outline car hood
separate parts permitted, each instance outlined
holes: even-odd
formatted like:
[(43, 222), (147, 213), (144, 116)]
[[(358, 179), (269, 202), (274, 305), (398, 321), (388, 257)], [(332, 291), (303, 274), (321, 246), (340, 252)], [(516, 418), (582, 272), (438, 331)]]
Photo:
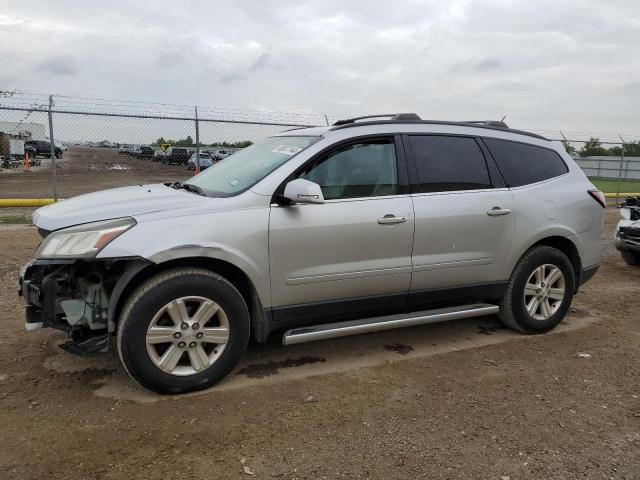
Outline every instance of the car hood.
[(210, 198), (200, 196), (184, 190), (178, 190), (168, 187), (163, 184), (141, 185), (110, 189), (82, 195), (58, 202), (38, 209), (33, 215), (33, 223), (39, 228), (47, 231), (51, 231), (80, 224), (96, 221), (127, 217), (169, 210), (180, 210), (205, 204)]

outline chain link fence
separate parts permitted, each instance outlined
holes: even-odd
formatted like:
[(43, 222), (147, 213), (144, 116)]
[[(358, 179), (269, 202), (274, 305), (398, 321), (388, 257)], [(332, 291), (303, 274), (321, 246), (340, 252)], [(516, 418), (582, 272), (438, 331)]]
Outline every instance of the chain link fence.
[(328, 124), (326, 116), (303, 113), (283, 113), (254, 110), (196, 108), (192, 106), (127, 102), (22, 94), (0, 93), (0, 198), (63, 198), (107, 188), (145, 183), (172, 182), (186, 179), (194, 174), (196, 166), (202, 168), (258, 140), (289, 129)]
[[(184, 105), (9, 92), (0, 91), (0, 199), (26, 199), (63, 198), (107, 188), (145, 183), (182, 181), (195, 173), (190, 163), (193, 154), (216, 161), (260, 139), (289, 129), (329, 124), (336, 120), (323, 114), (223, 108), (207, 108)], [(615, 194), (616, 202), (628, 192), (640, 193), (640, 141), (628, 136), (579, 132), (532, 130), (556, 142), (561, 142), (595, 184), (606, 193)], [(25, 152), (29, 157), (29, 163), (25, 162)]]

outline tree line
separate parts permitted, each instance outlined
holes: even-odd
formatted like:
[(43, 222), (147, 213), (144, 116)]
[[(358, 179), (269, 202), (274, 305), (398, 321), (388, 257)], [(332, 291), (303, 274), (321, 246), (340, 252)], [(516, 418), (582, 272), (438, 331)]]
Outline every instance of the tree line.
[[(562, 142), (566, 150), (570, 155), (583, 157), (596, 156), (621, 156), (622, 150), (622, 145), (609, 147), (610, 148), (604, 147), (600, 139), (592, 136), (588, 141), (587, 140), (579, 150), (569, 142), (565, 140)], [(640, 157), (640, 141), (633, 141), (624, 144), (624, 155), (630, 157)]]
[[(187, 136), (186, 138), (177, 140), (166, 139), (162, 137), (159, 138), (150, 145), (159, 146), (163, 144), (169, 144), (178, 147), (195, 147), (195, 142), (191, 136)], [(245, 140), (247, 141), (229, 142), (215, 142), (210, 144), (200, 143), (200, 146), (205, 147), (228, 148), (245, 148), (252, 145), (253, 141)]]

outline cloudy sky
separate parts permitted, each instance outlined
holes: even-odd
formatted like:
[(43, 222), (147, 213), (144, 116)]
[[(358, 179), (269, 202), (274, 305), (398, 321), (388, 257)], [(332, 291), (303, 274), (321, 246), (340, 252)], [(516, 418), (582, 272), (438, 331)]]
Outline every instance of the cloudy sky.
[(333, 116), (414, 110), (424, 118), (465, 119), (506, 118), (510, 126), (543, 130), (564, 129), (569, 131), (638, 133), (640, 127), (640, 0), (532, 1), (469, 0), (377, 1), (370, 0), (142, 1), (135, 0), (93, 1), (0, 0), (0, 90), (8, 90), (199, 105), (328, 113)]

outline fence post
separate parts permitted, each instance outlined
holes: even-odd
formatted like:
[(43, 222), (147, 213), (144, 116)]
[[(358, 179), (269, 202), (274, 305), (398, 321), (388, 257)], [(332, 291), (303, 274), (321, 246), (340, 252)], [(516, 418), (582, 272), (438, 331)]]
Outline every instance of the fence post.
[(621, 149), (621, 153), (620, 164), (619, 168), (617, 185), (616, 192), (616, 205), (620, 204), (619, 203), (619, 199), (621, 186), (622, 174), (624, 159), (625, 142), (623, 138), (619, 135), (618, 135), (621, 140), (622, 144)]
[(194, 170), (195, 174), (199, 174), (199, 159), (200, 149), (199, 144), (200, 146), (199, 135), (199, 128), (198, 113), (197, 106), (194, 106), (195, 114), (195, 125), (196, 147), (196, 158), (194, 164)]
[(49, 102), (48, 117), (49, 127), (50, 153), (52, 173), (51, 180), (52, 182), (53, 198), (56, 203), (58, 199), (57, 185), (56, 166), (55, 143), (53, 129), (53, 118), (52, 113), (53, 101), (53, 97), (51, 94), (49, 97)]

